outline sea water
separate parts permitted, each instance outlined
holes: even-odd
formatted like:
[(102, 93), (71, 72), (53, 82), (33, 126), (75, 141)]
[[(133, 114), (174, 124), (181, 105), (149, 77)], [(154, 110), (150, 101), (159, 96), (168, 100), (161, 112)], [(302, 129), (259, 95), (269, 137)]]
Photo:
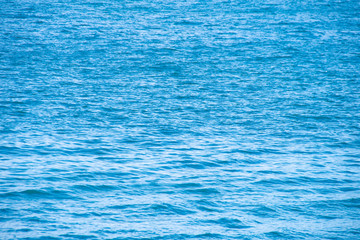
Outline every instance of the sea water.
[(311, 1), (267, 0), (228, 1), (224, 0), (115, 0), (0, 0), (0, 239), (359, 239), (360, 234), (360, 1), (342, 0)]

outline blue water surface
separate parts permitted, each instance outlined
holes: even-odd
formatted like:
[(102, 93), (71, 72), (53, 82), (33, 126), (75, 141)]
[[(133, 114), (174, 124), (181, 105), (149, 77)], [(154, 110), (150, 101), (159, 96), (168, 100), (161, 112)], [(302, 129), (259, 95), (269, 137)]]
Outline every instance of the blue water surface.
[(0, 0), (0, 239), (360, 239), (360, 2), (349, 0), (263, 0), (175, 0)]

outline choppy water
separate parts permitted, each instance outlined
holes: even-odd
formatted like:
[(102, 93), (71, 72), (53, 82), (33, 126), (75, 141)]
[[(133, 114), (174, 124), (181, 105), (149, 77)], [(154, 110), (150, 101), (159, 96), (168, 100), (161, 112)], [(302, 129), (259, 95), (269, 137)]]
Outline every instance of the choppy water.
[(82, 1), (0, 0), (0, 239), (355, 239), (360, 237), (360, 7), (359, 1), (219, 1), (162, 1), (150, 0), (132, 1), (88, 0)]

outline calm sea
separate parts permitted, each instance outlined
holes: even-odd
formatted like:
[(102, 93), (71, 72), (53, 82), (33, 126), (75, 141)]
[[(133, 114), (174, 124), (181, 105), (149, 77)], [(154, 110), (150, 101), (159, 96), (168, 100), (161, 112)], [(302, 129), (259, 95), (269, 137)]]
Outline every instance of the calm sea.
[(283, 239), (360, 239), (360, 1), (351, 0), (271, 0), (208, 0), (81, 0), (0, 0), (0, 239)]

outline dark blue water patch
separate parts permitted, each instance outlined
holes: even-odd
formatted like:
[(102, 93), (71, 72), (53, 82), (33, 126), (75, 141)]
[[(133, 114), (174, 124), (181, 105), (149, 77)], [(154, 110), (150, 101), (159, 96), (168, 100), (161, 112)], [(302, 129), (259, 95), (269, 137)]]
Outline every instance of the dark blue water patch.
[(338, 190), (344, 192), (348, 192), (359, 191), (360, 189), (357, 187), (342, 187), (344, 188), (341, 187), (339, 188), (338, 189)]
[(190, 182), (189, 183), (185, 183), (173, 184), (173, 187), (181, 189), (193, 188), (197, 188), (202, 187), (202, 185), (198, 183), (194, 183)]
[(287, 234), (282, 232), (274, 231), (270, 232), (263, 234), (270, 239), (287, 239), (291, 238), (291, 234)]
[(208, 220), (207, 222), (218, 224), (226, 228), (235, 229), (243, 229), (252, 227), (248, 225), (243, 223), (243, 222), (238, 219), (220, 218), (221, 219), (213, 220)]
[(94, 185), (85, 184), (81, 185), (75, 185), (71, 187), (75, 190), (73, 191), (88, 192), (97, 192), (108, 191), (112, 191), (118, 189), (114, 186), (110, 185)]
[(35, 217), (28, 217), (23, 219), (23, 221), (29, 222), (31, 225), (31, 223), (40, 224), (54, 223), (54, 221), (51, 221), (44, 219), (34, 216)]
[(149, 214), (158, 215), (183, 215), (192, 214), (196, 212), (188, 209), (177, 206), (176, 206), (169, 204), (154, 204), (150, 206), (144, 208), (145, 211), (149, 211), (151, 213)]
[(76, 196), (67, 191), (59, 190), (47, 190), (33, 189), (29, 189), (29, 190), (1, 193), (0, 196), (1, 199), (9, 199), (7, 198), (14, 199), (34, 199), (32, 200), (41, 199), (78, 199), (78, 196)]
[(60, 237), (46, 236), (43, 236), (39, 237), (26, 237), (22, 239), (31, 240), (43, 240), (47, 239), (52, 240), (58, 240), (62, 238)]
[(211, 213), (212, 212), (223, 212), (223, 210), (220, 210), (212, 207), (202, 206), (198, 206), (196, 207), (199, 211)]
[(196, 189), (191, 189), (185, 190), (183, 191), (189, 194), (202, 195), (202, 196), (215, 195), (221, 194), (222, 193), (215, 188), (198, 188)]
[(335, 200), (327, 202), (326, 205), (319, 205), (320, 207), (324, 207), (326, 206), (330, 208), (335, 208), (343, 206), (343, 207), (352, 208), (360, 208), (360, 199), (358, 198), (351, 198), (349, 199), (339, 200)]
[(60, 235), (61, 238), (65, 238), (78, 239), (95, 239), (97, 238), (96, 235), (88, 235), (86, 234), (82, 235), (78, 234), (74, 234), (68, 233), (70, 234), (66, 234)]
[(113, 205), (108, 207), (111, 209), (116, 209), (120, 210), (127, 209), (135, 209), (139, 207), (138, 205), (134, 204), (124, 204), (122, 205)]
[(252, 209), (247, 210), (249, 211), (254, 215), (259, 217), (260, 218), (277, 218), (281, 216), (280, 213), (277, 212), (276, 209), (270, 208), (272, 207), (262, 206), (258, 206), (260, 207), (255, 207)]
[(11, 155), (16, 154), (14, 155), (20, 154), (21, 156), (21, 152), (24, 152), (19, 148), (15, 147), (1, 146), (0, 149), (0, 153), (3, 155)]

